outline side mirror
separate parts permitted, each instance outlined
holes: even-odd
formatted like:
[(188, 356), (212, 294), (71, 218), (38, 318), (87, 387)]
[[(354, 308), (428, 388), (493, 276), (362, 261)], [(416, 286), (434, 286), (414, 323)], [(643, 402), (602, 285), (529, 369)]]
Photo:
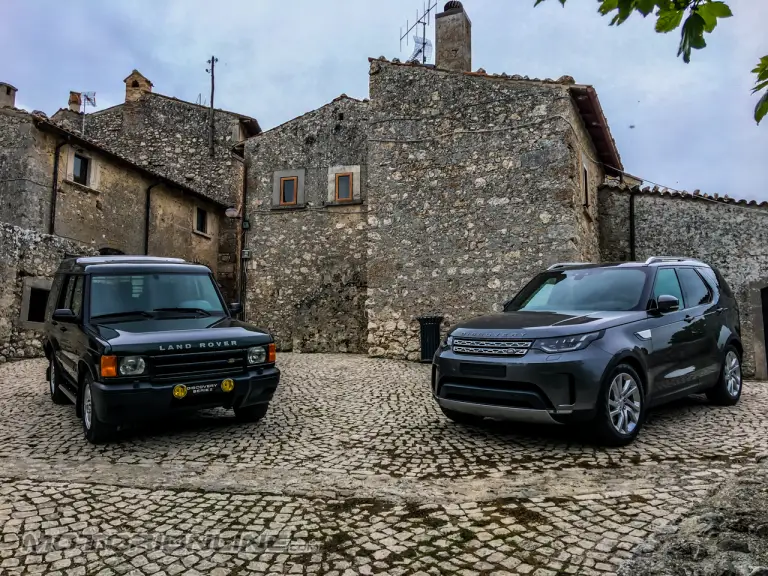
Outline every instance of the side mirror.
[(673, 312), (679, 310), (679, 300), (677, 297), (669, 295), (660, 295), (657, 300), (657, 309), (658, 313), (663, 314)]
[(235, 316), (241, 313), (243, 308), (242, 309), (242, 304), (238, 303), (231, 303), (229, 307), (229, 312), (230, 310), (231, 315)]
[(56, 309), (52, 315), (52, 320), (58, 322), (71, 323), (76, 321), (77, 317), (71, 309)]

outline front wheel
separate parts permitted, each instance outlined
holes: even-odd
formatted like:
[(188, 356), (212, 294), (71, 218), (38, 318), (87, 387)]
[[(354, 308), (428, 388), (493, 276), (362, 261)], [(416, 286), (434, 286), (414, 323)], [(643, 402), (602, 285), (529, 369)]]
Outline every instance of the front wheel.
[(626, 364), (618, 364), (611, 373), (602, 388), (598, 400), (597, 415), (594, 423), (596, 432), (601, 442), (611, 446), (624, 446), (634, 441), (642, 427), (645, 415), (645, 397), (640, 378), (634, 369)]
[(100, 444), (110, 439), (114, 432), (114, 428), (104, 423), (98, 418), (93, 401), (92, 389), (93, 381), (90, 375), (86, 375), (82, 383), (83, 389), (80, 395), (81, 400), (81, 408), (84, 436), (91, 444)]
[(269, 404), (265, 403), (263, 404), (258, 404), (250, 406), (235, 408), (234, 410), (236, 418), (241, 422), (256, 423), (263, 419), (268, 410)]
[(742, 372), (740, 355), (735, 347), (729, 345), (726, 348), (719, 379), (715, 387), (706, 392), (707, 397), (713, 404), (724, 406), (733, 406), (739, 401), (742, 390)]

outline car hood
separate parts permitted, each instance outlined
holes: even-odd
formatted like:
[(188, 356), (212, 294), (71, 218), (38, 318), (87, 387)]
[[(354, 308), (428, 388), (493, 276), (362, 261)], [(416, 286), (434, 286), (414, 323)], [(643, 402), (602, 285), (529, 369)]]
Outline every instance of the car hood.
[(113, 352), (128, 352), (138, 354), (157, 354), (167, 352), (188, 352), (221, 350), (269, 343), (274, 340), (267, 332), (252, 325), (235, 319), (224, 317), (206, 317), (202, 318), (165, 318), (101, 323), (92, 325), (91, 328), (99, 338), (103, 340)]
[(615, 312), (593, 311), (554, 312), (544, 311), (520, 311), (501, 313), (477, 317), (457, 324), (448, 333), (455, 337), (480, 338), (517, 338), (530, 339), (573, 335), (602, 330), (645, 318), (648, 314), (643, 311)]

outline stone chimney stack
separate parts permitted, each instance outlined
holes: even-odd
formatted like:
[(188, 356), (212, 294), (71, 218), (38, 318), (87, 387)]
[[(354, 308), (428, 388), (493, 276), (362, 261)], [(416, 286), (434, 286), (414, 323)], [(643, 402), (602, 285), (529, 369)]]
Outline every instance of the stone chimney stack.
[(15, 97), (17, 90), (15, 87), (7, 83), (0, 82), (0, 107), (15, 107)]
[(73, 112), (78, 113), (81, 111), (82, 99), (81, 93), (72, 91), (70, 91), (68, 106), (69, 110)]
[(468, 72), (472, 70), (471, 51), (471, 22), (465, 11), (461, 2), (457, 0), (447, 2), (442, 13), (436, 14), (436, 67), (454, 71)]
[(132, 102), (140, 99), (143, 95), (152, 91), (153, 84), (145, 77), (141, 73), (134, 69), (130, 75), (124, 79), (126, 87), (126, 93), (125, 102)]

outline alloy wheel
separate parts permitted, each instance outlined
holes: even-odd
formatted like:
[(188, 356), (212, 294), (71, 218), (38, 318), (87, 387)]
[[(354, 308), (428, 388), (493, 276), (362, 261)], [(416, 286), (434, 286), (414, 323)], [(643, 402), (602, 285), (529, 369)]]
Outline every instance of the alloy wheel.
[(86, 384), (83, 394), (83, 416), (85, 427), (90, 430), (92, 423), (93, 410), (91, 393), (90, 386)]
[(639, 424), (641, 412), (642, 397), (637, 383), (633, 377), (626, 373), (620, 373), (612, 380), (609, 390), (608, 404), (611, 422), (616, 431), (623, 435), (631, 434)]
[(730, 396), (735, 398), (739, 393), (741, 389), (742, 378), (740, 364), (738, 356), (733, 350), (730, 350), (726, 356), (724, 371), (724, 376), (726, 384), (726, 388)]

